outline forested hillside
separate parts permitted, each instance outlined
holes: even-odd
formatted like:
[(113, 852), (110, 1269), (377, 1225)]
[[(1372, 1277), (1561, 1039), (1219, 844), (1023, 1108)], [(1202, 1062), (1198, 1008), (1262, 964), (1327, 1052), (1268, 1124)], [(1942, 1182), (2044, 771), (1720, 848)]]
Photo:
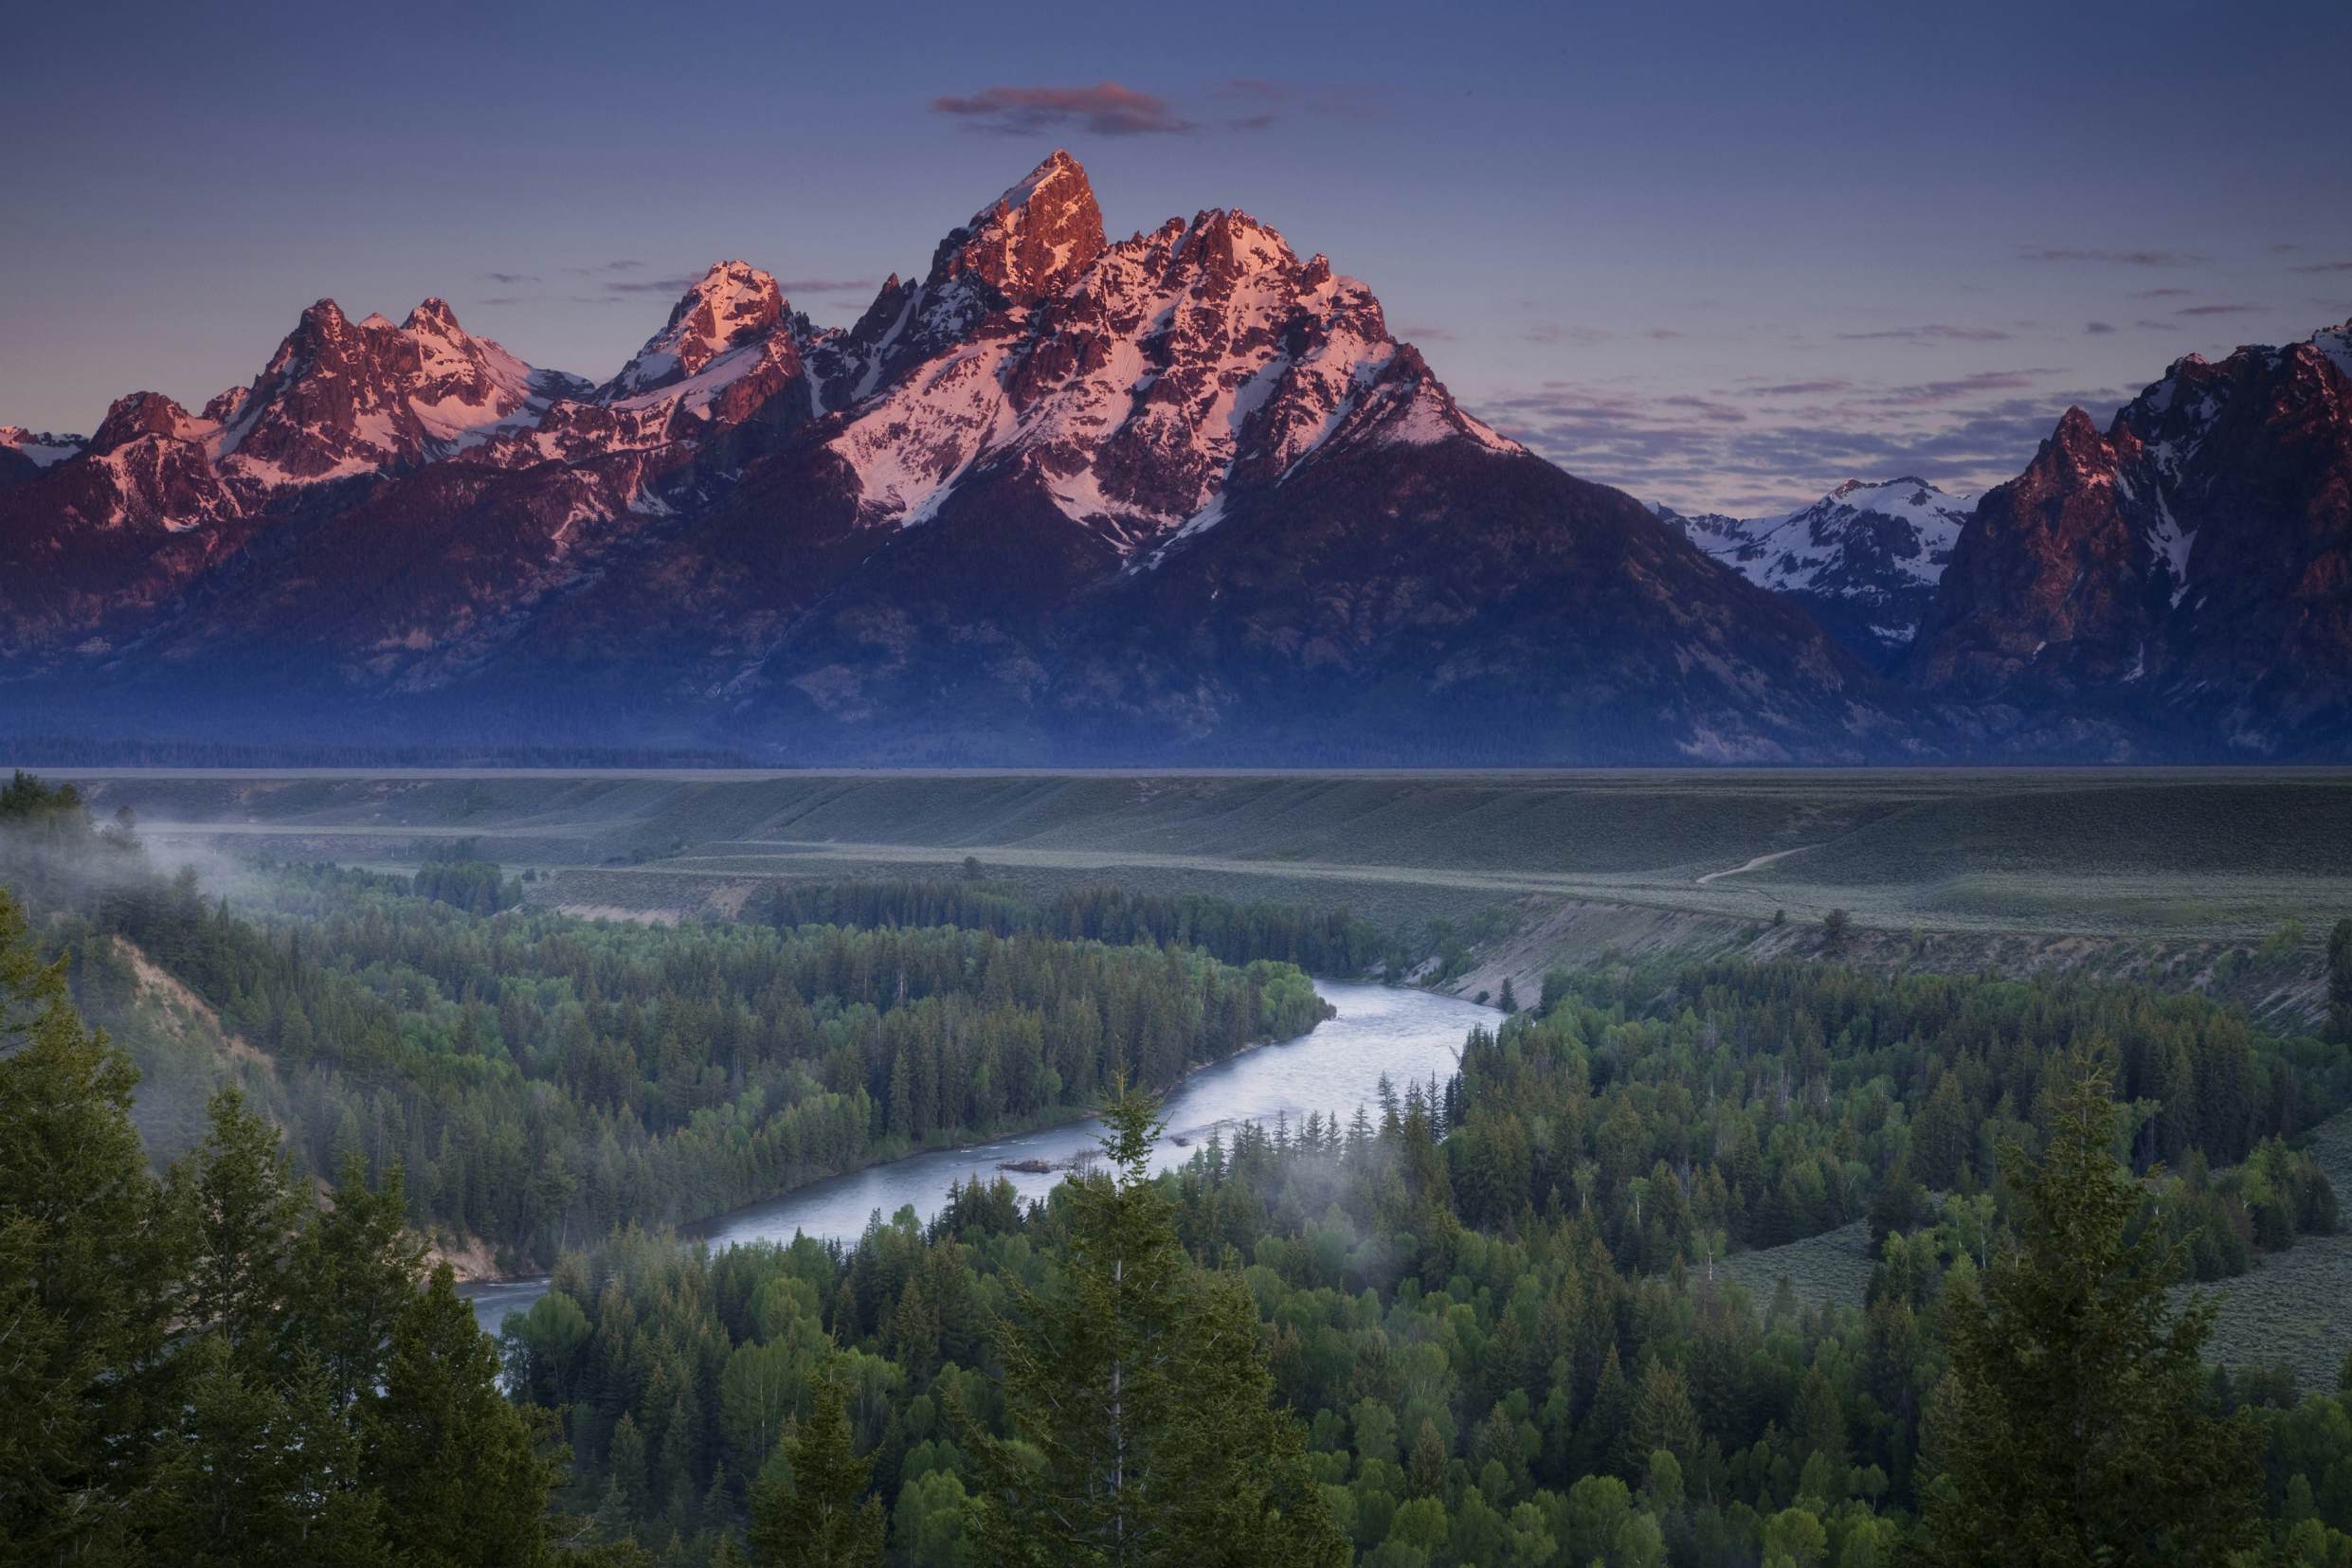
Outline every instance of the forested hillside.
[[(919, 888), (814, 890), (800, 896), (842, 924), (613, 925), (500, 906), (498, 876), (434, 862), (408, 880), (325, 867), (276, 868), (259, 883), (256, 914), (209, 898), (191, 870), (168, 877), (149, 865), (129, 822), (96, 829), (76, 796), (18, 778), (0, 832), (0, 883), (24, 886), (83, 1004), (107, 1018), (127, 1012), (135, 987), (122, 940), (190, 988), (273, 1066), (262, 1092), (311, 1171), (330, 1171), (356, 1153), (372, 1180), (404, 1167), (411, 1219), (421, 1230), (484, 1239), (519, 1269), (622, 1225), (686, 1222), (928, 1144), (961, 1141), (1091, 1109), (1115, 1072), (1155, 1090), (1253, 1043), (1307, 1032), (1328, 1012), (1297, 966), (1253, 955), (1270, 949), (1347, 963), (1366, 941), (1349, 922), (1203, 901), (1041, 911), (977, 887), (963, 895), (999, 913), (971, 926), (898, 923)], [(1213, 929), (1229, 964), (1179, 939)], [(1102, 929), (1110, 940), (1059, 934), (1074, 924)]]
[[(2208, 1311), (2166, 1306), (2168, 1280), (2226, 1280), (2339, 1224), (2338, 1199), (2307, 1135), (2352, 1103), (2345, 1044), (2268, 1034), (2209, 1000), (2055, 976), (2022, 982), (1797, 963), (1628, 966), (1550, 976), (1537, 1003), (1469, 1035), (1455, 1076), (1291, 1125), (1214, 1136), (1173, 1173), (1147, 1175), (1155, 1090), (1255, 1041), (1311, 1029), (1326, 1011), (1298, 964), (1361, 972), (1389, 942), (1346, 915), (1102, 891), (1036, 900), (986, 880), (788, 886), (734, 920), (666, 927), (592, 923), (516, 905), (498, 867), (444, 857), (411, 878), (321, 866), (161, 871), (127, 820), (98, 826), (72, 793), (19, 778), (0, 799), (0, 1317), (24, 1348), (0, 1365), (9, 1409), (42, 1413), (0, 1433), (0, 1543), (24, 1561), (604, 1565), (1128, 1563), (1818, 1565), (2012, 1561), (2019, 1539), (2072, 1541), (2081, 1560), (2352, 1564), (2352, 1387), (2302, 1389), (2286, 1366), (2206, 1367)], [(958, 1189), (936, 1219), (877, 1218), (859, 1240), (701, 1250), (675, 1239), (677, 1222), (926, 1144), (1098, 1108), (1110, 1126), (1102, 1162), (1029, 1206), (1003, 1181)], [(179, 1094), (219, 1080), (186, 1154), (142, 1145), (130, 1119), (135, 1064), (75, 1013), (145, 1025), (156, 971), (201, 1000), (238, 1056), (191, 1069), (205, 1040), (140, 1034), (139, 1055)], [(1868, 1229), (1872, 1276), (1858, 1307), (1752, 1294), (1725, 1260), (1851, 1226)], [(426, 1277), (420, 1232), (552, 1265), (549, 1292), (506, 1323), (502, 1364), (444, 1276)]]
[[(2343, 1086), (2336, 1049), (2254, 1037), (2211, 1005), (2104, 989), (1748, 966), (1560, 984), (1547, 1005), (1471, 1040), (1462, 1073), (1433, 1101), (1410, 1088), (1391, 1105), (1279, 1134), (1252, 1126), (1156, 1184), (1185, 1252), (1250, 1292), (1276, 1397), (1299, 1415), (1322, 1504), (1364, 1562), (1389, 1568), (1502, 1564), (1894, 1564), (1908, 1545), (1948, 1546), (1920, 1518), (1952, 1471), (1962, 1387), (1952, 1314), (2010, 1277), (2023, 1241), (2109, 1246), (2148, 1282), (2189, 1266), (2174, 1189), (2134, 1181), (2119, 1159), (2162, 1111), (2112, 1105), (2114, 1063), (2144, 1051), (2244, 1072), (2249, 1095), (2210, 1135), (2256, 1153), (2225, 1178), (2184, 1174), (2198, 1222), (2286, 1246), (2297, 1225), (2332, 1228), (2335, 1198), (2304, 1160), (2271, 1141), (2280, 1106), (2326, 1106)], [(847, 1250), (805, 1240), (702, 1255), (639, 1235), (564, 1259), (550, 1295), (507, 1328), (519, 1396), (562, 1412), (577, 1458), (568, 1505), (676, 1562), (699, 1562), (787, 1481), (776, 1435), (809, 1418), (827, 1381), (845, 1389), (842, 1441), (867, 1468), (859, 1487), (889, 1515), (885, 1561), (980, 1565), (997, 1560), (977, 1535), (998, 1481), (984, 1458), (991, 1434), (1022, 1428), (1001, 1394), (1001, 1335), (1085, 1257), (1076, 1188), (1026, 1214), (1008, 1187), (971, 1184), (932, 1226), (881, 1222)], [(2284, 1371), (2196, 1372), (2201, 1317), (2134, 1331), (2188, 1346), (2186, 1366), (2140, 1382), (2123, 1352), (2099, 1375), (2128, 1388), (2112, 1418), (2162, 1419), (2208, 1447), (2215, 1469), (2182, 1495), (2213, 1532), (2133, 1561), (2208, 1562), (2215, 1540), (2275, 1541), (2289, 1562), (2340, 1563), (2352, 1549), (2352, 1391), (2297, 1391)], [(1864, 1308), (1828, 1311), (1750, 1295), (1717, 1265), (1725, 1247), (1865, 1211), (1885, 1195), (1886, 1249)], [(2037, 1149), (2080, 1186), (2112, 1183), (2114, 1228), (2052, 1242), (2031, 1192), (1995, 1181), (1993, 1136), (2015, 1141), (2007, 1169), (2028, 1175)], [(1937, 1173), (1948, 1189), (1933, 1203), (1904, 1174), (1944, 1145), (1937, 1120), (1903, 1108), (1950, 1074), (1970, 1113), (2005, 1107)], [(2096, 1106), (2098, 1126), (2061, 1147), (2068, 1104)]]

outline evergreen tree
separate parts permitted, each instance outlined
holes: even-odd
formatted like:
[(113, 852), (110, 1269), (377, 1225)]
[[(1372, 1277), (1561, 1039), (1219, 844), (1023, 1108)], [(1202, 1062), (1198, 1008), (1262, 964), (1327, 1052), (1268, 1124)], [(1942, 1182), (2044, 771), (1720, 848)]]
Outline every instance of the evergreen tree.
[(33, 1561), (54, 1557), (103, 1560), (127, 1557), (126, 1531), (152, 1484), (149, 1434), (174, 1405), (165, 1336), (184, 1242), (160, 1200), (129, 1114), (136, 1073), (126, 1056), (81, 1020), (70, 1006), (63, 964), (44, 965), (30, 947), (22, 908), (0, 889), (0, 1319), (6, 1341), (0, 1373), (0, 1559)]
[(1832, 956), (1842, 956), (1846, 951), (1852, 936), (1852, 918), (1849, 911), (1841, 908), (1833, 908), (1824, 917), (1821, 926), (1824, 950)]
[(2213, 1564), (2255, 1542), (2262, 1494), (2262, 1430), (2248, 1416), (2218, 1420), (2202, 1398), (2201, 1351), (2211, 1327), (2212, 1305), (2201, 1300), (2173, 1314), (2164, 1292), (2185, 1255), (2149, 1232), (2126, 1238), (2144, 1194), (2110, 1150), (2115, 1120), (2108, 1072), (2079, 1050), (2069, 1060), (2044, 1156), (2030, 1165), (2013, 1143), (2003, 1148), (2003, 1165), (2026, 1207), (2022, 1249), (1995, 1257), (1981, 1292), (1955, 1287), (1945, 1307), (1951, 1370), (1936, 1402), (1931, 1448), (1944, 1471), (1927, 1492), (1918, 1561), (1939, 1565)]
[(413, 1297), (425, 1256), (423, 1244), (406, 1229), (407, 1199), (401, 1168), (396, 1162), (388, 1171), (380, 1192), (368, 1189), (359, 1157), (346, 1156), (331, 1205), (311, 1222), (296, 1253), (292, 1292), (296, 1312), (304, 1326), (304, 1343), (316, 1353), (336, 1408), (347, 1410), (373, 1391), (384, 1379), (393, 1325)]
[(243, 1364), (257, 1367), (273, 1363), (285, 1347), (278, 1342), (287, 1326), (296, 1242), (306, 1216), (274, 1126), (247, 1108), (241, 1090), (228, 1086), (209, 1101), (209, 1126), (203, 1143), (171, 1172), (173, 1199), (185, 1208), (193, 1246), (183, 1313), (190, 1325), (217, 1334)]
[(367, 1469), (383, 1492), (388, 1537), (403, 1559), (416, 1568), (531, 1568), (546, 1559), (546, 1509), (559, 1469), (537, 1451), (536, 1434), (523, 1414), (500, 1395), (497, 1349), (456, 1291), (451, 1270), (444, 1264), (436, 1267), (427, 1289), (406, 1304), (393, 1325), (383, 1393), (362, 1425), (368, 1441)]
[(1343, 1564), (1350, 1553), (1311, 1479), (1295, 1422), (1270, 1408), (1272, 1380), (1250, 1296), (1236, 1279), (1202, 1277), (1178, 1245), (1171, 1203), (1149, 1177), (1149, 1157), (1160, 1129), (1155, 1100), (1117, 1081), (1103, 1113), (1108, 1171), (1065, 1184), (1070, 1238), (1065, 1279), (1049, 1294), (1015, 1288), (1020, 1316), (998, 1325), (1005, 1408), (1020, 1442), (1004, 1441), (962, 1421), (982, 1478), (976, 1526), (984, 1559), (1011, 1566)]
[(763, 1480), (752, 1496), (750, 1541), (761, 1568), (879, 1568), (884, 1549), (885, 1518), (880, 1498), (865, 1494), (873, 1458), (857, 1456), (846, 1409), (846, 1393), (838, 1379), (827, 1377), (818, 1382), (811, 1416), (785, 1437), (782, 1444), (790, 1473), (789, 1484)]

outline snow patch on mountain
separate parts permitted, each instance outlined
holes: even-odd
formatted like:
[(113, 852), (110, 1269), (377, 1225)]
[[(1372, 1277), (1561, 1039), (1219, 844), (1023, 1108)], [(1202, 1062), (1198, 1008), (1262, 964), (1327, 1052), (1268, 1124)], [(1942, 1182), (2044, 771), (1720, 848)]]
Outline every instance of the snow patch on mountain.
[(701, 373), (724, 355), (738, 376), (757, 363), (733, 351), (775, 331), (782, 324), (786, 305), (774, 277), (739, 260), (715, 263), (680, 298), (663, 328), (653, 335), (604, 389), (605, 402), (642, 406), (644, 395)]
[(45, 468), (81, 454), (88, 445), (88, 439), (81, 436), (31, 431), (18, 425), (0, 425), (0, 444), (20, 454), (40, 468)]

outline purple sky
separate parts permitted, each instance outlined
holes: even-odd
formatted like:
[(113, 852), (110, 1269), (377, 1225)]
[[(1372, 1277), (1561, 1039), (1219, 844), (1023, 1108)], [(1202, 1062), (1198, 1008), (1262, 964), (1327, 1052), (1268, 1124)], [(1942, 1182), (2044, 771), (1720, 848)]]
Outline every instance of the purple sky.
[(255, 373), (310, 299), (398, 316), (429, 293), (531, 361), (604, 378), (663, 319), (679, 279), (724, 256), (768, 267), (819, 321), (852, 320), (885, 273), (921, 272), (938, 237), (1058, 144), (1087, 164), (1114, 236), (1211, 206), (1241, 206), (1369, 284), (1465, 404), (1575, 471), (1673, 504), (1755, 513), (1808, 499), (1844, 478), (1913, 473), (1963, 491), (2013, 475), (2069, 400), (2105, 416), (2178, 355), (2296, 337), (2352, 315), (2352, 6), (2338, 0), (1986, 5), (1234, 6), (1061, 5), (696, 9), (623, 5), (46, 9), (13, 18), (0, 72), (0, 423), (87, 431), (116, 395), (149, 387), (193, 404)]

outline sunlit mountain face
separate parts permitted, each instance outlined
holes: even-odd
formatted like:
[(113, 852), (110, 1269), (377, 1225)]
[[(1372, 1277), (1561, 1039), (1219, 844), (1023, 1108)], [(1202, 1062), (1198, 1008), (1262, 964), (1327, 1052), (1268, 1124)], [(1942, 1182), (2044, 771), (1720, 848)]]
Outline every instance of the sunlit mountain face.
[(944, 236), (922, 270), (890, 278), (848, 327), (819, 325), (749, 261), (712, 265), (628, 362), (601, 381), (527, 365), (429, 297), (398, 323), (313, 304), (254, 378), (190, 407), (154, 391), (122, 397), (89, 439), (9, 428), (0, 454), (0, 636), (16, 732), (239, 738), (294, 724), (322, 743), (476, 746), (609, 736), (782, 760), (1234, 761), (1838, 763), (1991, 757), (2289, 757), (2330, 754), (2346, 737), (2346, 483), (2352, 374), (2344, 332), (2175, 367), (2100, 432), (2072, 413), (2021, 477), (1973, 504), (1916, 477), (1848, 481), (1810, 507), (1762, 518), (1682, 515), (1572, 477), (1465, 411), (1363, 283), (1242, 211), (1215, 207), (1113, 241), (1084, 169), (1058, 152)]

